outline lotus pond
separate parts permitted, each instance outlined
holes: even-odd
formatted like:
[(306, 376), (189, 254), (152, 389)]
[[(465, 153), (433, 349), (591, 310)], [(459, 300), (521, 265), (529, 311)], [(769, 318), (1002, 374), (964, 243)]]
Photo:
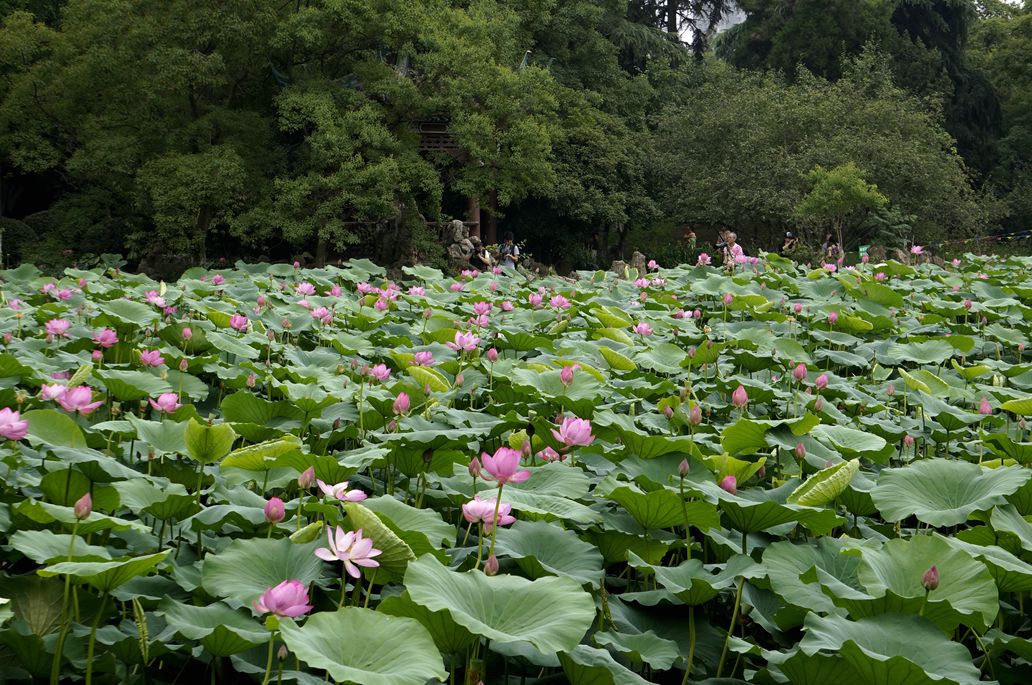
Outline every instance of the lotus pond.
[(1032, 586), (1032, 447), (1023, 417), (1032, 412), (1032, 361), (1026, 355), (1032, 311), (1032, 260), (969, 257), (946, 267), (891, 262), (809, 272), (774, 257), (732, 275), (704, 266), (530, 281), (512, 272), (447, 277), (427, 267), (410, 267), (396, 283), (369, 261), (322, 269), (243, 264), (221, 271), (194, 270), (168, 285), (119, 271), (68, 271), (58, 280), (27, 266), (2, 273), (0, 377), (0, 681), (128, 683), (266, 682), (422, 685), (429, 682), (612, 685), (643, 683), (951, 684), (1032, 682), (1032, 642), (1022, 600)]

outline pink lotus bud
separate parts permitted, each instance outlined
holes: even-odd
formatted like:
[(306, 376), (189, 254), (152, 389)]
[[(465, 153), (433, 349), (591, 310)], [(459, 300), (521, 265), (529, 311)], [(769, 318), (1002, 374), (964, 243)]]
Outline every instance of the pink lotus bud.
[(737, 495), (737, 478), (733, 475), (727, 475), (720, 481), (720, 488), (733, 495)]
[(886, 389), (887, 394), (891, 397), (895, 394), (895, 386), (894, 384), (890, 384)]
[(1024, 352), (1026, 346), (1024, 342), (1019, 342), (1021, 343), (1018, 343), (1017, 347), (1019, 354)]
[(410, 409), (410, 399), (407, 393), (401, 392), (395, 400), (392, 407), (395, 414), (404, 414)]
[(795, 446), (794, 451), (795, 456), (799, 461), (805, 458), (807, 452), (804, 444), (800, 442)]
[(940, 580), (940, 575), (937, 567), (933, 564), (922, 576), (921, 583), (928, 592), (935, 590), (939, 586)]
[(801, 363), (797, 365), (793, 371), (793, 377), (796, 381), (800, 382), (806, 379), (808, 372), (807, 367)]
[(865, 254), (864, 254), (861, 259), (861, 260), (863, 264), (867, 264), (870, 260), (869, 255)]
[(701, 310), (697, 308), (692, 312), (693, 319), (700, 319), (701, 317)]
[(963, 302), (963, 307), (966, 309), (970, 310), (972, 306), (972, 300), (966, 298)]
[(815, 380), (815, 384), (818, 390), (822, 390), (826, 388), (828, 384), (828, 376), (825, 374), (820, 374)]
[(469, 462), (468, 470), (471, 476), (476, 477), (480, 476), (482, 467), (479, 457), (475, 457)]
[(982, 397), (979, 406), (979, 413), (983, 415), (990, 415), (993, 413), (993, 409), (991, 405), (986, 397)]
[(904, 436), (903, 441), (904, 447), (912, 447), (914, 444), (914, 439), (912, 435), (908, 434)]
[(79, 520), (83, 520), (89, 517), (92, 512), (93, 505), (92, 502), (92, 498), (89, 491), (75, 502), (73, 509), (75, 517)]
[(560, 379), (564, 386), (570, 386), (574, 379), (575, 365), (570, 365), (568, 366), (564, 366), (560, 372)]
[(664, 415), (668, 420), (673, 418), (674, 412), (673, 408), (668, 404), (664, 409)]
[(733, 303), (734, 297), (731, 293), (725, 293), (723, 297), (723, 303), (725, 306), (729, 306)]
[(523, 440), (521, 447), (521, 457), (526, 458), (530, 457), (532, 453), (532, 446), (530, 440)]
[(684, 478), (689, 472), (690, 465), (687, 459), (683, 459), (679, 464), (678, 471), (680, 477)]
[(285, 506), (283, 501), (278, 497), (273, 497), (266, 502), (264, 508), (264, 512), (266, 520), (271, 523), (278, 523), (285, 518)]
[(802, 312), (803, 308), (803, 304), (798, 302), (793, 305), (793, 309), (794, 313), (798, 315)]
[(702, 414), (701, 409), (699, 405), (695, 405), (690, 409), (688, 417), (689, 423), (695, 426), (699, 425), (702, 421)]
[(277, 659), (281, 662), (285, 661), (289, 655), (289, 651), (285, 644), (281, 644), (277, 652)]
[(1025, 418), (1021, 417), (1018, 421), (1018, 425), (1021, 430), (1025, 430), (1027, 423)]
[(497, 362), (499, 358), (499, 354), (497, 348), (491, 347), (486, 351), (486, 356), (489, 362), (493, 364)]
[(300, 262), (296, 260), (293, 262), (293, 266), (296, 270), (296, 268), (300, 268)]
[(827, 318), (830, 325), (835, 325), (838, 320), (838, 313), (834, 311), (828, 313)]
[(256, 383), (256, 376), (252, 371), (247, 377), (246, 381), (246, 385), (249, 389), (255, 387)]
[(191, 340), (193, 336), (193, 332), (191, 328), (186, 327), (181, 330), (181, 336), (183, 340)]
[(822, 397), (818, 396), (814, 403), (814, 410), (818, 412), (822, 411), (824, 406), (824, 401)]
[(455, 387), (462, 387), (464, 384), (464, 374), (460, 372), (456, 375), (454, 383)]
[(189, 368), (189, 364), (188, 359), (184, 358), (179, 361), (178, 367), (181, 372), (186, 372)]
[(493, 576), (497, 574), (499, 570), (499, 563), (497, 557), (493, 554), (491, 554), (486, 561), (484, 565), (484, 573), (488, 576)]
[(747, 392), (743, 386), (739, 385), (732, 394), (731, 402), (734, 407), (743, 408), (748, 404), (748, 396)]
[(307, 490), (312, 487), (315, 481), (315, 474), (314, 465), (301, 473), (298, 478), (298, 485), (301, 490)]
[(103, 358), (103, 354), (101, 350), (92, 350), (91, 357), (94, 362), (100, 362)]

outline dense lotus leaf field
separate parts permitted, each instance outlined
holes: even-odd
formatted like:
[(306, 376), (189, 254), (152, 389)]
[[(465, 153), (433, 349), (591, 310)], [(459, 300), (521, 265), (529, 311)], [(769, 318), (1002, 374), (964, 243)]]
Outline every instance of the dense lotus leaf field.
[(421, 685), (428, 682), (605, 685), (644, 683), (952, 684), (1032, 682), (1032, 646), (1023, 597), (1032, 587), (1032, 447), (1023, 417), (1032, 412), (1032, 361), (1026, 353), (1032, 309), (1032, 260), (967, 257), (944, 267), (893, 262), (807, 272), (775, 256), (730, 274), (704, 265), (531, 281), (513, 272), (450, 276), (416, 266), (394, 281), (369, 261), (322, 269), (243, 264), (221, 271), (194, 270), (168, 285), (119, 271), (69, 271), (58, 280), (27, 266), (2, 273), (0, 383), (0, 680), (58, 683), (341, 682), (374, 685)]

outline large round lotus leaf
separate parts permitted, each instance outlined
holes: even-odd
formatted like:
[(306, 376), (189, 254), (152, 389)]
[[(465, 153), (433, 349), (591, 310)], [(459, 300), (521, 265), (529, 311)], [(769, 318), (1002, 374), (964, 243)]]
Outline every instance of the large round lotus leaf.
[[(938, 535), (919, 535), (909, 539), (892, 539), (879, 549), (863, 547), (856, 575), (869, 597), (864, 597), (855, 592), (847, 592), (835, 602), (847, 607), (854, 616), (891, 612), (916, 614), (920, 612), (945, 630), (953, 630), (959, 623), (982, 631), (992, 624), (999, 610), (999, 600), (997, 588), (986, 566)], [(937, 567), (941, 578), (938, 587), (930, 592), (925, 604), (925, 590), (921, 582), (922, 575), (933, 565)]]
[(689, 559), (676, 566), (668, 567), (649, 564), (632, 552), (628, 554), (628, 563), (635, 568), (655, 574), (656, 581), (685, 604), (692, 605), (702, 604), (717, 596), (720, 591), (734, 585), (739, 577), (755, 578), (763, 576), (762, 568), (746, 555), (735, 555), (725, 564), (711, 572), (699, 559)]
[(803, 579), (814, 569), (818, 569), (839, 580), (843, 584), (857, 589), (861, 588), (857, 575), (859, 559), (856, 555), (842, 553), (848, 547), (838, 539), (825, 537), (809, 544), (801, 545), (783, 541), (773, 543), (763, 552), (763, 564), (773, 590), (786, 601), (796, 606), (808, 608), (821, 613), (830, 613), (836, 608), (830, 597), (823, 592), (821, 584)]
[(962, 644), (952, 641), (930, 621), (917, 616), (889, 614), (852, 621), (837, 615), (822, 617), (810, 613), (805, 622), (806, 633), (797, 649), (779, 667), (793, 685), (865, 685), (968, 685), (980, 682), (980, 672), (972, 662), (970, 653)]
[[(314, 554), (314, 549), (327, 541), (323, 539), (304, 545), (295, 544), (286, 538), (272, 539), (252, 538), (235, 540), (218, 554), (209, 554), (204, 560), (202, 572), (202, 584), (205, 590), (214, 596), (235, 599), (249, 605), (268, 589), (290, 579), (296, 579), (306, 586), (319, 578), (326, 564)], [(339, 569), (334, 569), (334, 574), (339, 574)]]
[(570, 577), (583, 585), (590, 584), (596, 587), (601, 579), (603, 562), (602, 556), (594, 546), (582, 540), (573, 532), (562, 528), (555, 524), (542, 521), (517, 521), (511, 528), (500, 530), (497, 535), (496, 553), (519, 559), (520, 567), (532, 578), (553, 575)]
[(322, 612), (312, 615), (301, 628), (288, 618), (281, 623), (281, 634), (289, 650), (311, 668), (326, 669), (334, 680), (362, 685), (423, 685), (429, 680), (445, 680), (447, 676), (440, 653), (424, 627), (414, 619), (392, 616), (361, 608), (346, 608), (333, 612)]
[(415, 619), (426, 628), (440, 651), (447, 653), (457, 653), (472, 645), (478, 638), (453, 620), (447, 611), (432, 611), (412, 601), (407, 592), (382, 599), (376, 611), (394, 616), (400, 616)]
[(576, 648), (559, 655), (563, 670), (571, 685), (647, 685), (648, 681), (617, 661), (609, 651), (579, 644)]
[(405, 585), (413, 601), (433, 611), (447, 610), (456, 622), (475, 634), (503, 642), (528, 641), (542, 651), (561, 651), (573, 648), (590, 627), (595, 616), (595, 602), (575, 581), (566, 578), (549, 577), (531, 581), (511, 575), (488, 576), (479, 571), (461, 573), (448, 569), (428, 554), (409, 564), (405, 577)]
[(967, 462), (939, 459), (919, 461), (902, 468), (888, 469), (881, 473), (871, 495), (883, 517), (888, 521), (899, 521), (910, 516), (916, 516), (919, 521), (938, 527), (958, 525), (964, 522), (976, 511), (984, 511), (1004, 502), (1006, 497), (1019, 489), (1032, 475), (1032, 471), (1016, 467), (991, 469)]
[(39, 575), (46, 577), (58, 575), (70, 575), (81, 581), (86, 582), (104, 592), (108, 592), (136, 577), (148, 574), (170, 554), (171, 550), (139, 557), (116, 559), (108, 561), (86, 561), (82, 562), (70, 561), (60, 562), (38, 570)]
[(226, 656), (240, 652), (268, 642), (268, 632), (260, 622), (251, 616), (241, 611), (236, 611), (221, 603), (216, 603), (206, 606), (195, 606), (177, 602), (167, 597), (159, 604), (159, 611), (164, 617), (168, 625), (168, 631), (157, 640), (169, 639), (177, 633), (187, 640), (198, 641), (209, 651), (216, 656)]

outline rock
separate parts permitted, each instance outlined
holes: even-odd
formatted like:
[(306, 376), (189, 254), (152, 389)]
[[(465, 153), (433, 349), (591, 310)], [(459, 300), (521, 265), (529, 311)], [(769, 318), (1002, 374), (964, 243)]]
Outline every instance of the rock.
[(464, 239), (454, 243), (460, 248), (463, 253), (467, 258), (473, 254), (474, 247), (470, 239)]
[(634, 250), (629, 263), (629, 266), (637, 270), (639, 275), (644, 275), (647, 271), (647, 260), (644, 254)]
[(619, 277), (622, 278), (625, 276), (627, 265), (624, 261), (620, 260), (613, 261), (609, 270), (614, 273)]
[(446, 225), (444, 241), (446, 244), (457, 243), (469, 239), (469, 229), (465, 226), (461, 220), (456, 219)]

